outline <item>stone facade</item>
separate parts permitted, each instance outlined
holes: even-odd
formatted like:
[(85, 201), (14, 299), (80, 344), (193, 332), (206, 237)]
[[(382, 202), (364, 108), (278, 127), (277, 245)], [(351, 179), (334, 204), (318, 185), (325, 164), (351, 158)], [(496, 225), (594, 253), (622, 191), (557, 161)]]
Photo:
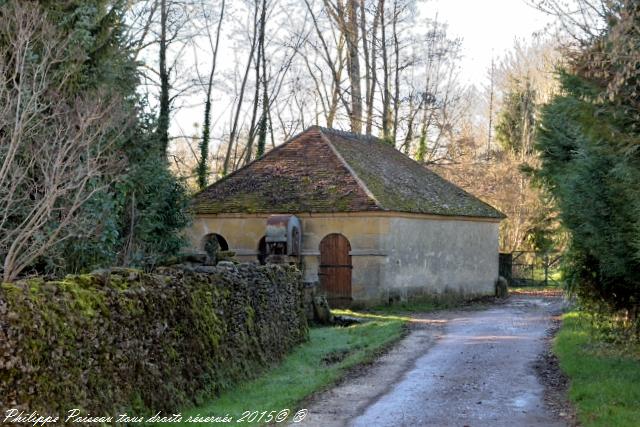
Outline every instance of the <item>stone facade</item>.
[[(386, 142), (371, 136), (312, 126), (254, 161), (219, 180), (194, 196), (195, 221), (188, 233), (194, 250), (202, 250), (205, 235), (210, 243), (214, 237), (221, 248), (233, 251), (242, 261), (257, 261), (261, 238), (265, 235), (267, 218), (274, 214), (295, 214), (302, 222), (302, 266), (306, 284), (320, 284), (318, 288), (336, 306), (352, 304), (372, 304), (427, 294), (431, 295), (451, 292), (467, 295), (492, 294), (498, 274), (498, 225), (505, 215), (402, 153)], [(278, 251), (271, 240), (270, 244), (275, 256)]]
[[(499, 219), (494, 218), (441, 216), (392, 212), (352, 212), (348, 213), (309, 213), (297, 214), (302, 223), (303, 233), (302, 257), (305, 283), (317, 284), (320, 259), (320, 242), (326, 235), (340, 233), (349, 240), (352, 266), (352, 296), (354, 304), (367, 305), (398, 299), (403, 300), (417, 295), (455, 292), (466, 295), (486, 295), (494, 293), (494, 284), (498, 276), (498, 231)], [(204, 236), (213, 233), (222, 236), (241, 261), (257, 262), (259, 240), (264, 234), (268, 214), (202, 214), (197, 216), (188, 234), (193, 250), (202, 250)]]

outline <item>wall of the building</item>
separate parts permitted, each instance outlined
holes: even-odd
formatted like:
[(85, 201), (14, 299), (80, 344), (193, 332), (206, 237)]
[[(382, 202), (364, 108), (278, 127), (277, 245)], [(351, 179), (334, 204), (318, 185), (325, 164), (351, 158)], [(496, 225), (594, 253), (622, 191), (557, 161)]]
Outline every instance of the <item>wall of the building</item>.
[[(355, 300), (368, 300), (378, 296), (381, 282), (380, 270), (386, 259), (386, 253), (380, 250), (382, 237), (389, 233), (389, 218), (383, 216), (332, 214), (297, 214), (302, 223), (302, 248), (304, 271), (304, 280), (309, 283), (318, 282), (318, 268), (320, 259), (319, 244), (326, 235), (339, 232), (349, 240), (352, 250), (352, 295)], [(242, 261), (250, 262), (257, 261), (259, 239), (265, 234), (267, 215), (209, 215), (196, 217), (192, 226), (187, 233), (193, 249), (202, 251), (203, 247), (203, 237), (208, 234), (215, 233), (223, 236), (229, 245), (229, 249), (236, 252), (236, 256)]]
[[(318, 282), (319, 248), (320, 242), (327, 234), (340, 233), (350, 241), (352, 260), (352, 295), (355, 302), (374, 303), (398, 297), (404, 298), (421, 293), (439, 293), (448, 290), (474, 294), (488, 294), (493, 292), (494, 282), (498, 275), (498, 223), (490, 221), (421, 216), (382, 212), (374, 213), (299, 214), (303, 230), (303, 260), (305, 282)], [(258, 243), (264, 233), (268, 215), (234, 214), (197, 216), (187, 234), (194, 250), (203, 250), (203, 236), (212, 233), (222, 235), (241, 261), (257, 261)]]
[(468, 295), (477, 294), (493, 294), (494, 284), (498, 276), (498, 222), (439, 219), (423, 219), (399, 217), (390, 219), (390, 228), (394, 231), (384, 236), (382, 248), (388, 253), (383, 280), (392, 297), (406, 298), (417, 294), (455, 292)]

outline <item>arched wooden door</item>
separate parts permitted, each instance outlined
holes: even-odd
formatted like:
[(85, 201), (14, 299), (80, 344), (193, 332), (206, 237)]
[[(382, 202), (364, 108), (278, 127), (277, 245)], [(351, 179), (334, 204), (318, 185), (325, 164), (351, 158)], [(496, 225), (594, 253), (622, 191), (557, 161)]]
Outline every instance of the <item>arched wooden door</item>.
[(331, 307), (345, 307), (350, 305), (352, 299), (351, 290), (352, 268), (351, 257), (350, 252), (351, 248), (348, 239), (344, 236), (340, 234), (329, 234), (323, 238), (320, 244), (320, 264), (319, 273), (321, 290), (325, 293)]

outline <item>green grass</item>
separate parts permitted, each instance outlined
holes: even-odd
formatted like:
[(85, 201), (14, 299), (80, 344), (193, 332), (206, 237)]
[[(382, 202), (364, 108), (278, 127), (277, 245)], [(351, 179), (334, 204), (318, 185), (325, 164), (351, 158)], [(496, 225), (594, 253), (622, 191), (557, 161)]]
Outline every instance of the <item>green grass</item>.
[(411, 321), (411, 313), (427, 313), (442, 310), (464, 307), (476, 307), (492, 302), (492, 296), (473, 298), (469, 297), (465, 298), (456, 293), (444, 293), (438, 296), (417, 297), (408, 301), (395, 302), (391, 304), (380, 305), (360, 310), (356, 312), (348, 310), (332, 310), (333, 314), (369, 318), (374, 319)]
[(562, 286), (558, 284), (550, 284), (547, 286), (530, 286), (510, 287), (508, 288), (510, 292), (535, 292), (554, 291), (563, 290)]
[(627, 345), (605, 342), (595, 338), (593, 323), (590, 314), (574, 311), (564, 315), (562, 326), (554, 342), (554, 350), (560, 361), (560, 366), (570, 379), (569, 397), (576, 407), (580, 421), (585, 427), (596, 426), (611, 427), (638, 426), (640, 421), (640, 350), (637, 345)]
[[(558, 283), (563, 281), (563, 276), (562, 272), (559, 268), (548, 270), (548, 278), (549, 284), (554, 283)], [(535, 268), (533, 272), (533, 279), (539, 281), (544, 281), (545, 276), (545, 272), (543, 268)]]
[[(298, 404), (315, 392), (326, 388), (337, 381), (350, 367), (373, 360), (381, 350), (402, 336), (404, 322), (396, 319), (379, 319), (343, 328), (339, 327), (325, 327), (311, 328), (309, 341), (299, 346), (279, 365), (271, 369), (258, 378), (246, 382), (226, 392), (202, 406), (182, 412), (184, 422), (190, 416), (232, 415), (234, 425), (261, 425), (258, 423), (236, 423), (244, 411), (279, 411), (285, 408), (290, 409), (292, 415), (299, 409)], [(185, 423), (176, 425), (212, 425), (212, 424)]]

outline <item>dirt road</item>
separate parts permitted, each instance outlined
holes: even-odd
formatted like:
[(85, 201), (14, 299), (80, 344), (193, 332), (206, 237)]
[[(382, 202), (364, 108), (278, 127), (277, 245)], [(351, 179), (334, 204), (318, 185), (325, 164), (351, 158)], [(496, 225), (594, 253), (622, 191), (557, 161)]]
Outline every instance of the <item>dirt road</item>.
[(543, 398), (544, 390), (532, 366), (537, 357), (544, 350), (544, 337), (553, 312), (557, 312), (561, 304), (560, 298), (513, 297), (506, 303), (481, 310), (450, 312), (419, 316), (411, 333), (371, 367), (353, 375), (338, 386), (315, 397), (308, 405), (308, 417), (298, 425), (313, 426), (343, 426), (366, 427), (402, 426), (552, 426), (566, 426), (564, 422), (545, 408)]

